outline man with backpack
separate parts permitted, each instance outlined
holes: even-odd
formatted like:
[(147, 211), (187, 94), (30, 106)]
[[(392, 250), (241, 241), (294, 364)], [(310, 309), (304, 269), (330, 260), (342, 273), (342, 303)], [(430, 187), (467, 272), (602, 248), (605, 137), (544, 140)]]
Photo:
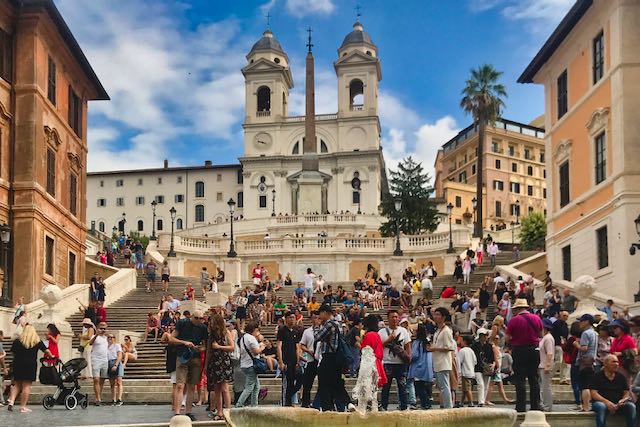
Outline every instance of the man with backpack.
[(318, 369), (318, 393), (322, 411), (334, 411), (334, 401), (341, 401), (344, 397), (344, 383), (342, 379), (342, 372), (348, 365), (344, 366), (346, 362), (344, 358), (352, 354), (345, 354), (348, 350), (341, 335), (340, 326), (337, 321), (333, 319), (331, 305), (323, 304), (319, 310), (319, 316), (323, 325), (314, 333), (314, 340), (321, 343), (321, 351), (322, 357)]
[(392, 381), (395, 377), (397, 385), (399, 401), (399, 410), (406, 410), (408, 406), (407, 397), (407, 375), (409, 363), (411, 359), (411, 336), (407, 329), (399, 325), (399, 313), (395, 310), (388, 310), (388, 327), (380, 329), (378, 333), (384, 346), (383, 363), (388, 380), (382, 389), (381, 404), (382, 410), (386, 411), (388, 406), (390, 390)]

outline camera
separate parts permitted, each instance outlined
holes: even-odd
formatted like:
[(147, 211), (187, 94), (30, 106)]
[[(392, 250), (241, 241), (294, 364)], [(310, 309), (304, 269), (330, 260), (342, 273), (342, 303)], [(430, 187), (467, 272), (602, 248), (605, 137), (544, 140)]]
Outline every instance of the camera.
[(632, 244), (629, 250), (630, 255), (635, 255), (636, 251), (636, 246)]

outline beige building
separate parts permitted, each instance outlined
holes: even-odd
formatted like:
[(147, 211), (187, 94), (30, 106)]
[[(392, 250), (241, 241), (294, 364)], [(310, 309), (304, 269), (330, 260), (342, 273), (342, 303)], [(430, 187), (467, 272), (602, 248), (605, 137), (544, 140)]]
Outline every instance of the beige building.
[(155, 201), (155, 231), (158, 233), (170, 231), (171, 224), (170, 209), (175, 206), (176, 214), (174, 227), (176, 231), (184, 229), (225, 222), (229, 217), (228, 199), (233, 198), (236, 203), (236, 216), (243, 215), (243, 178), (240, 165), (214, 165), (208, 161), (202, 166), (182, 167), (169, 167), (169, 163), (165, 160), (164, 167), (145, 169), (89, 173), (87, 183), (88, 205), (87, 216), (90, 227), (102, 232), (110, 234), (114, 226), (118, 232), (136, 231), (144, 235), (151, 236), (153, 232), (153, 201)]
[[(500, 118), (493, 127), (487, 127), (484, 144), (484, 210), (483, 214), (485, 230), (497, 230), (509, 227), (521, 217), (530, 212), (539, 211), (546, 213), (546, 186), (544, 129)], [(478, 134), (474, 125), (470, 125), (449, 141), (438, 151), (435, 163), (435, 183), (436, 197), (441, 197), (453, 205), (452, 219), (455, 224), (472, 225), (475, 218), (473, 200), (476, 196), (476, 172)]]
[(543, 84), (545, 93), (546, 164), (548, 173), (547, 257), (549, 268), (554, 277), (572, 281), (580, 275), (590, 275), (596, 279), (599, 292), (631, 302), (638, 289), (638, 255), (632, 256), (629, 252), (630, 245), (639, 241), (634, 222), (640, 214), (640, 98), (640, 2), (631, 0), (578, 0), (521, 75), (518, 82)]

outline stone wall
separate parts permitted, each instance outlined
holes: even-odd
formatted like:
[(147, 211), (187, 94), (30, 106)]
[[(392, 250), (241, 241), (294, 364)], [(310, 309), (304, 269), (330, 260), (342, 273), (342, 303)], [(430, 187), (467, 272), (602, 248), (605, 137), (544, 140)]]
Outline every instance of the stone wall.
[(116, 273), (118, 270), (117, 268), (102, 264), (90, 258), (85, 258), (85, 270), (84, 283), (90, 283), (92, 275), (97, 272), (97, 276), (106, 279)]
[(187, 277), (199, 278), (202, 270), (202, 267), (206, 267), (209, 273), (210, 277), (215, 277), (216, 273), (216, 263), (212, 261), (200, 260), (185, 260), (184, 265), (184, 271), (183, 275)]

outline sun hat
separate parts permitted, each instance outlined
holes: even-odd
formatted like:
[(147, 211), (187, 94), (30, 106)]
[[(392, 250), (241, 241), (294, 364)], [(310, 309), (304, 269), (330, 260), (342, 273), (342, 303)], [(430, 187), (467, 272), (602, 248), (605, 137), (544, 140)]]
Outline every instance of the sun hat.
[(520, 298), (516, 299), (515, 303), (512, 307), (512, 309), (523, 308), (529, 308), (529, 304), (527, 300), (523, 298)]
[(90, 318), (84, 318), (82, 322), (83, 325), (89, 325), (95, 327), (94, 323), (92, 322)]

